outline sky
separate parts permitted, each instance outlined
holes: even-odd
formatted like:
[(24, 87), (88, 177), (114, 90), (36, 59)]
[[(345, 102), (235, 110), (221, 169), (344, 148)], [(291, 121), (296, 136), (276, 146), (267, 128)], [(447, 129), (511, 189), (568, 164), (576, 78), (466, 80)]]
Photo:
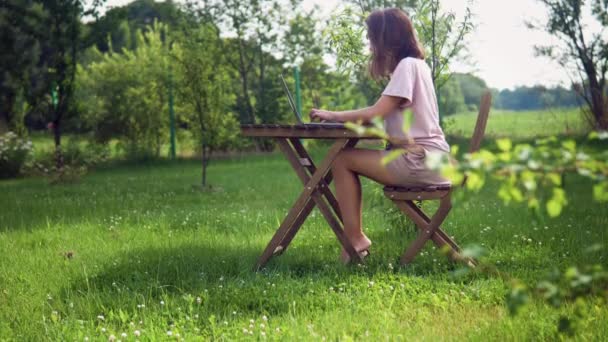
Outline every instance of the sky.
[[(536, 0), (475, 0), (471, 9), (474, 15), (475, 31), (468, 37), (468, 43), (471, 61), (467, 64), (457, 62), (452, 66), (452, 70), (458, 72), (471, 72), (485, 80), (489, 87), (501, 89), (519, 86), (530, 86), (539, 84), (550, 86), (560, 84), (566, 86), (570, 83), (567, 73), (555, 62), (547, 58), (534, 56), (534, 45), (543, 44), (554, 41), (552, 37), (546, 33), (530, 30), (525, 25), (525, 20), (532, 20), (546, 22), (547, 13), (543, 5)], [(320, 6), (322, 17), (328, 17), (341, 2), (337, 0), (303, 0), (303, 7), (308, 10), (316, 5)], [(468, 0), (442, 0), (442, 6), (447, 10), (453, 11), (458, 17), (462, 17)], [(130, 0), (108, 0), (105, 6), (120, 6), (130, 2)]]

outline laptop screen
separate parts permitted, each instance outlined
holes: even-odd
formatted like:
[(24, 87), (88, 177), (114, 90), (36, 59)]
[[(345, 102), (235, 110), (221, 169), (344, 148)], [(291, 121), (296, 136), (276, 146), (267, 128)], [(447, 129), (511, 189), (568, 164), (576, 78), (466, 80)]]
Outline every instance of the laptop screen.
[(295, 105), (295, 103), (291, 94), (284, 78), (282, 74), (281, 73), (280, 78), (281, 78), (284, 90), (288, 98), (289, 103), (295, 115), (297, 120), (299, 123), (303, 123), (303, 121), (301, 115), (297, 109)]

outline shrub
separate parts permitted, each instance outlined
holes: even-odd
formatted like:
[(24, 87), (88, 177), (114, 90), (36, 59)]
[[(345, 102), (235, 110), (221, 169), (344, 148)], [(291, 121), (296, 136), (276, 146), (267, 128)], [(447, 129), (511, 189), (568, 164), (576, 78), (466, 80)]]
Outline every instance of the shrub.
[(24, 163), (28, 155), (32, 149), (32, 145), (31, 141), (21, 138), (12, 132), (8, 132), (0, 137), (0, 178), (10, 178), (15, 177), (19, 174)]

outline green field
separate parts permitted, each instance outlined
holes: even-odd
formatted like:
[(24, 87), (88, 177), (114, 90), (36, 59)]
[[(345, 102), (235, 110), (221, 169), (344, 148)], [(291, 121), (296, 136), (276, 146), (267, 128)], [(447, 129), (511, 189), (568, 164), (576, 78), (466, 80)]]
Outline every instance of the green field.
[[(498, 137), (525, 138), (532, 138), (538, 136), (561, 135), (575, 135), (587, 132), (589, 129), (588, 125), (578, 109), (561, 109), (538, 111), (523, 111), (517, 112), (491, 109), (486, 132), (488, 136)], [(471, 136), (477, 115), (477, 113), (471, 112), (461, 113), (446, 117), (444, 126), (447, 134), (467, 137)]]
[[(42, 178), (0, 181), (0, 340), (108, 340), (111, 334), (122, 340), (135, 340), (137, 331), (141, 340), (174, 339), (179, 336), (188, 340), (228, 339), (315, 340), (539, 340), (556, 339), (559, 315), (573, 315), (573, 305), (556, 310), (538, 301), (511, 318), (503, 301), (509, 285), (498, 277), (480, 274), (456, 278), (452, 273), (454, 266), (430, 246), (409, 268), (397, 267), (398, 258), (413, 236), (410, 228), (392, 227), (380, 207), (369, 206), (376, 183), (364, 182), (365, 211), (364, 226), (374, 243), (366, 265), (346, 267), (339, 263), (339, 244), (318, 211), (313, 213), (285, 255), (272, 260), (263, 272), (252, 273), (252, 266), (300, 191), (299, 181), (283, 158), (277, 154), (218, 161), (209, 168), (209, 181), (216, 187), (214, 192), (202, 192), (191, 186), (199, 182), (200, 169), (197, 161), (160, 162), (140, 165), (121, 164), (98, 169), (77, 183), (51, 186)], [(532, 284), (555, 269), (582, 263), (606, 261), (606, 255), (589, 255), (582, 252), (592, 242), (608, 244), (606, 207), (591, 201), (590, 184), (575, 176), (565, 178), (570, 204), (558, 219), (537, 218), (520, 205), (505, 206), (495, 198), (496, 184), (488, 184), (481, 193), (455, 205), (444, 228), (463, 245), (480, 244), (488, 250), (485, 262), (496, 265), (500, 271)], [(578, 330), (580, 340), (608, 340), (608, 309), (599, 301), (586, 302)]]

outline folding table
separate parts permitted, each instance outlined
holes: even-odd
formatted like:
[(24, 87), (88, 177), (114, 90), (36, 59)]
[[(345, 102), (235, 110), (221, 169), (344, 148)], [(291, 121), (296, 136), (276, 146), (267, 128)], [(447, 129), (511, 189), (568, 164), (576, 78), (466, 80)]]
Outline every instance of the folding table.
[[(270, 258), (283, 253), (315, 206), (318, 208), (343, 247), (354, 262), (363, 262), (344, 233), (342, 219), (337, 201), (329, 186), (332, 180), (331, 167), (338, 154), (343, 150), (355, 146), (360, 139), (378, 139), (370, 135), (360, 135), (342, 125), (322, 126), (311, 126), (303, 124), (290, 125), (250, 124), (241, 126), (241, 132), (243, 136), (252, 137), (261, 137), (275, 139), (284, 155), (304, 185), (304, 188), (282, 222), (255, 265), (256, 270), (263, 268)], [(323, 160), (317, 167), (299, 139), (330, 139), (334, 141)]]

